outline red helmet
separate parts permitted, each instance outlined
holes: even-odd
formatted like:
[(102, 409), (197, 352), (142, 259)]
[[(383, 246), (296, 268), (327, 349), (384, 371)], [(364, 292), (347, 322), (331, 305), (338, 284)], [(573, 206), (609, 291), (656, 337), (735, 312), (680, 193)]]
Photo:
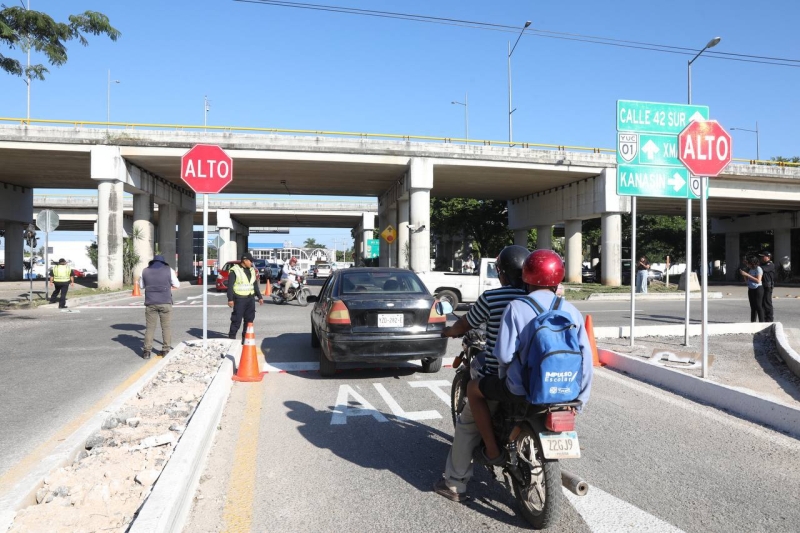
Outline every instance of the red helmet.
[(297, 262), (297, 258), (293, 256), (292, 256), (289, 261), (290, 264), (296, 264)]
[(522, 274), (522, 280), (528, 285), (544, 287), (556, 287), (564, 280), (565, 271), (563, 262), (560, 256), (551, 250), (543, 249), (539, 249), (534, 251), (528, 256), (523, 265)]

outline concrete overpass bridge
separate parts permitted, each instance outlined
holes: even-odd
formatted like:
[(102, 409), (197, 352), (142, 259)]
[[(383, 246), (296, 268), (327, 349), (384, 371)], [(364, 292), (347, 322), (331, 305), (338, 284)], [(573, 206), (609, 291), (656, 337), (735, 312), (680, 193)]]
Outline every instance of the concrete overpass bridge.
[[(621, 283), (621, 214), (630, 210), (630, 198), (616, 196), (616, 165), (613, 150), (524, 144), (512, 146), (487, 141), (453, 144), (458, 140), (388, 136), (325, 137), (321, 132), (291, 132), (280, 134), (272, 130), (236, 133), (228, 127), (206, 133), (159, 125), (111, 130), (85, 127), (81, 124), (36, 126), (24, 124), (0, 126), (0, 179), (3, 195), (0, 205), (0, 224), (17, 229), (9, 233), (21, 236), (21, 223), (31, 219), (34, 188), (97, 189), (98, 205), (99, 285), (113, 287), (121, 284), (121, 242), (124, 214), (123, 191), (133, 195), (133, 224), (152, 233), (153, 205), (159, 203), (159, 217), (176, 224), (159, 224), (159, 236), (168, 246), (159, 248), (173, 258), (176, 226), (180, 243), (193, 223), (197, 205), (193, 193), (185, 188), (179, 176), (180, 158), (195, 143), (219, 144), (235, 161), (235, 178), (225, 193), (369, 196), (378, 198), (379, 228), (391, 223), (399, 229), (397, 247), (381, 246), (381, 263), (404, 264), (406, 242), (411, 250), (413, 270), (429, 270), (431, 197), (464, 197), (508, 200), (509, 224), (521, 244), (532, 226), (540, 229), (538, 247), (549, 247), (552, 224), (565, 223), (568, 279), (581, 281), (581, 220), (602, 218), (602, 270), (605, 284)], [(729, 235), (749, 231), (749, 217), (779, 215), (800, 210), (800, 169), (787, 166), (755, 165), (740, 161), (711, 183), (709, 215)], [(640, 200), (639, 213), (682, 214), (686, 201)], [(19, 251), (19, 266), (13, 265), (11, 274), (21, 271), (22, 236), (7, 239), (7, 249)], [(357, 250), (362, 252), (372, 230), (362, 219)], [(233, 223), (224, 218), (218, 227)]]

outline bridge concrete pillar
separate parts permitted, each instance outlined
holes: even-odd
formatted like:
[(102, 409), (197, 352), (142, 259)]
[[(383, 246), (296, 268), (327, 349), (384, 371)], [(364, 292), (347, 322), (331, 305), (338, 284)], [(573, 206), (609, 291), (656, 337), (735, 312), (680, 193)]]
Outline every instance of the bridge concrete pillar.
[(218, 256), (219, 268), (223, 267), (227, 261), (232, 260), (236, 253), (231, 248), (230, 243), (232, 235), (232, 229), (225, 227), (218, 227), (217, 230), (219, 238), (223, 241), (222, 245), (218, 248)]
[(98, 289), (121, 289), (123, 284), (123, 183), (119, 181), (99, 181), (98, 186), (98, 222), (97, 226), (98, 262)]
[(726, 232), (725, 237), (726, 280), (733, 281), (737, 279), (737, 274), (740, 263), (740, 232)]
[(389, 265), (389, 260), (390, 248), (388, 243), (379, 234), (385, 229), (388, 224), (388, 217), (386, 211), (379, 213), (378, 220), (379, 243), (379, 266), (386, 267)]
[(362, 218), (360, 238), (361, 240), (361, 259), (366, 262), (367, 248), (368, 243), (367, 241), (373, 238), (373, 234), (375, 227), (375, 213), (363, 213)]
[(514, 245), (521, 246), (527, 248), (528, 246), (528, 229), (515, 229), (514, 232)]
[(194, 266), (194, 241), (193, 219), (195, 215), (191, 212), (181, 211), (178, 214), (178, 275), (180, 280), (190, 280), (195, 277)]
[(537, 249), (552, 249), (552, 225), (546, 225), (542, 226), (537, 226), (537, 239), (536, 243), (537, 245)]
[(780, 264), (780, 260), (784, 257), (788, 257), (791, 259), (792, 255), (791, 244), (791, 228), (776, 228), (774, 231), (774, 255), (773, 260), (776, 264)]
[(159, 204), (159, 211), (158, 238), (159, 251), (171, 268), (175, 269), (177, 265), (176, 257), (177, 249), (176, 229), (178, 214), (177, 206), (170, 204)]
[(431, 270), (430, 261), (430, 252), (431, 248), (430, 237), (430, 192), (433, 186), (433, 161), (425, 158), (412, 158), (409, 167), (410, 224), (415, 228), (409, 228), (410, 238), (410, 267), (413, 272), (427, 272)]
[[(387, 249), (388, 266), (393, 267), (398, 267), (397, 241), (395, 238), (395, 241), (391, 243), (386, 243)], [(387, 226), (391, 225), (397, 231), (397, 208), (393, 205), (385, 212)]]
[(133, 196), (133, 223), (134, 249), (139, 257), (139, 261), (134, 269), (134, 280), (138, 279), (141, 275), (142, 271), (152, 259), (154, 255), (154, 225), (152, 221), (153, 209), (153, 202), (151, 194), (137, 194)]
[(622, 267), (621, 244), (622, 240), (621, 217), (621, 213), (602, 213), (601, 218), (601, 281), (603, 285), (612, 286), (621, 286)]
[(21, 222), (5, 222), (5, 264), (4, 279), (7, 281), (19, 281), (23, 279), (24, 267), (24, 261), (23, 257), (24, 249), (24, 232), (27, 225)]
[(408, 226), (410, 218), (410, 204), (408, 199), (399, 199), (397, 203), (397, 244), (398, 266), (401, 268), (409, 268), (408, 253), (409, 255), (409, 231)]
[(566, 220), (565, 225), (566, 276), (566, 281), (570, 283), (582, 283), (582, 220)]

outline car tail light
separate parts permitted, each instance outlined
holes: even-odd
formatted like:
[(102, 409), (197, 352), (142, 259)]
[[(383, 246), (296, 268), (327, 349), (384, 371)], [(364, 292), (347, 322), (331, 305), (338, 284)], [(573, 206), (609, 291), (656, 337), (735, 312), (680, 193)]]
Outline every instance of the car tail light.
[(548, 430), (555, 432), (574, 431), (575, 423), (575, 416), (574, 412), (570, 410), (571, 411), (560, 411), (550, 412), (546, 415), (545, 426)]
[(439, 315), (436, 310), (436, 305), (437, 301), (435, 301), (430, 311), (429, 315), (428, 324), (437, 323), (446, 323), (447, 319), (446, 315)]
[(350, 325), (351, 323), (349, 312), (345, 304), (341, 301), (336, 301), (332, 306), (327, 317), (327, 323), (335, 325)]

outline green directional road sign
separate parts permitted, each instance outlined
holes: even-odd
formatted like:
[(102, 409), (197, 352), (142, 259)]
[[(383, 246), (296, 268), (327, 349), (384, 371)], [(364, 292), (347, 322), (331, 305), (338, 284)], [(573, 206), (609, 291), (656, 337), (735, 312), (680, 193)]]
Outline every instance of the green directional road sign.
[(689, 193), (689, 173), (686, 168), (633, 165), (618, 165), (617, 174), (617, 194), (621, 196), (634, 196), (680, 198), (687, 198)]
[(365, 256), (366, 259), (371, 259), (378, 258), (379, 256), (380, 243), (380, 239), (368, 239), (367, 244)]
[(677, 136), (629, 132), (618, 132), (618, 140), (617, 163), (622, 164), (667, 166), (683, 166), (677, 156), (678, 152), (678, 145)]
[(707, 106), (646, 102), (626, 100), (617, 100), (617, 131), (636, 132), (677, 135), (694, 120), (709, 120), (709, 110)]

